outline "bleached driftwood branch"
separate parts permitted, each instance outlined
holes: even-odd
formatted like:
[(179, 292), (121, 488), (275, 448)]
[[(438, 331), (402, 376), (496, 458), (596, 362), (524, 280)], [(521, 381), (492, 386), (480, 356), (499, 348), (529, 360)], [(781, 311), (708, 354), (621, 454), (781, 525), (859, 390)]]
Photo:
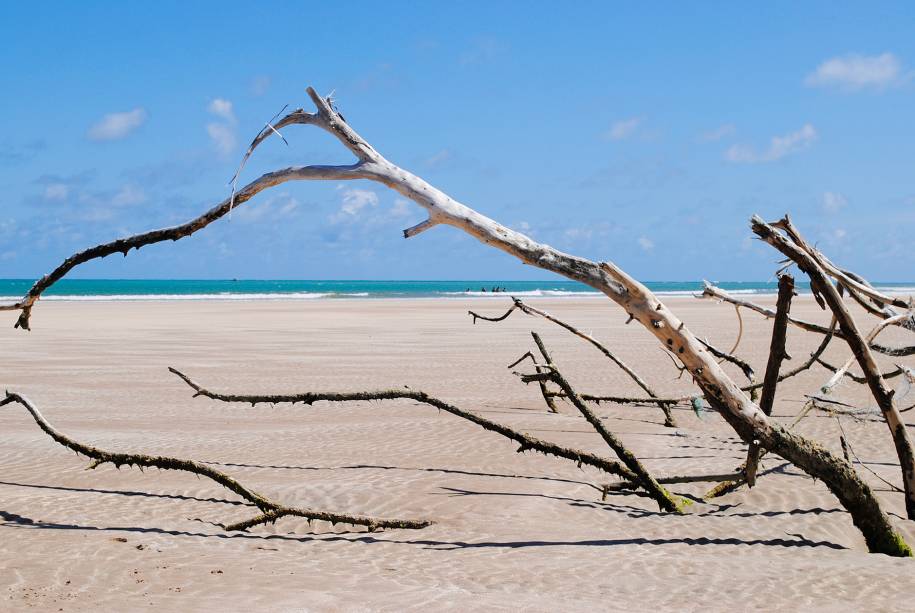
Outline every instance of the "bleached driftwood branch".
[[(653, 402), (659, 406), (665, 415), (665, 426), (676, 427), (676, 423), (670, 409), (671, 403), (661, 400), (651, 387), (627, 364), (610, 351), (607, 347), (592, 336), (582, 331), (568, 323), (553, 316), (549, 313), (525, 303), (517, 297), (512, 297), (513, 304), (503, 315), (494, 317), (483, 316), (473, 311), (467, 313), (472, 316), (474, 324), (479, 319), (492, 322), (503, 321), (517, 309), (526, 314), (539, 316), (561, 327), (595, 347), (633, 380), (650, 398), (647, 402)], [(549, 396), (545, 395), (545, 399), (553, 400)]]
[[(603, 293), (619, 305), (667, 347), (688, 370), (708, 401), (746, 442), (757, 438), (762, 446), (790, 461), (808, 474), (823, 481), (849, 512), (871, 551), (910, 557), (912, 551), (893, 527), (870, 488), (844, 460), (834, 455), (817, 443), (796, 435), (770, 419), (728, 376), (685, 325), (643, 285), (610, 262), (595, 262), (562, 252), (496, 222), (448, 196), (422, 179), (387, 160), (352, 129), (327, 99), (308, 87), (307, 92), (317, 108), (317, 113), (307, 113), (299, 108), (283, 118), (272, 127), (294, 124), (314, 125), (337, 138), (358, 159), (353, 165), (292, 167), (264, 175), (203, 216), (179, 228), (152, 232), (98, 246), (73, 256), (34, 286), (23, 300), (10, 307), (21, 311), (17, 325), (27, 328), (32, 307), (41, 293), (75, 266), (98, 257), (163, 240), (186, 236), (223, 215), (244, 196), (249, 198), (266, 187), (292, 180), (328, 180), (369, 179), (387, 186), (424, 208), (430, 217), (408, 234), (414, 235), (440, 224), (452, 225), (484, 243), (515, 257), (523, 262), (585, 284)], [(250, 151), (275, 131), (265, 128), (252, 145)]]
[(364, 526), (370, 531), (382, 528), (420, 529), (429, 526), (433, 522), (418, 520), (384, 519), (367, 516), (338, 513), (282, 505), (244, 486), (229, 475), (199, 462), (169, 457), (106, 451), (77, 441), (60, 432), (49, 423), (31, 401), (19, 394), (7, 391), (5, 396), (0, 402), (0, 406), (17, 403), (27, 410), (41, 430), (59, 444), (93, 460), (88, 468), (93, 469), (104, 464), (112, 464), (116, 467), (127, 466), (146, 467), (187, 472), (208, 478), (256, 506), (262, 512), (255, 517), (225, 526), (228, 531), (243, 530), (261, 524), (274, 522), (278, 519), (289, 516), (304, 518), (310, 522), (316, 520)]
[[(811, 288), (820, 295), (836, 317), (845, 339), (864, 374), (872, 394), (882, 412), (895, 444), (901, 467), (905, 492), (907, 517), (915, 520), (915, 456), (909, 434), (896, 405), (893, 391), (886, 386), (870, 347), (870, 339), (863, 336), (835, 287), (829, 281), (824, 271), (816, 260), (789, 238), (779, 232), (774, 225), (768, 224), (758, 217), (752, 219), (752, 231), (794, 262), (810, 278)], [(790, 221), (786, 218), (781, 221), (782, 227), (790, 227)], [(908, 313), (897, 317), (911, 317)]]

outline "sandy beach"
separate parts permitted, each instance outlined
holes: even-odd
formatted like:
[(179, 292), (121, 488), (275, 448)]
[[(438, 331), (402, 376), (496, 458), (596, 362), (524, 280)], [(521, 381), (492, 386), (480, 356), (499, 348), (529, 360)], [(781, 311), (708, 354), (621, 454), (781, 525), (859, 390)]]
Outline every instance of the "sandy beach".
[[(915, 593), (913, 561), (868, 554), (861, 536), (828, 490), (779, 458), (766, 457), (758, 484), (709, 503), (694, 503), (684, 517), (661, 513), (649, 497), (614, 492), (604, 502), (595, 485), (613, 480), (595, 470), (533, 453), (517, 454), (515, 444), (464, 421), (410, 401), (285, 406), (227, 405), (193, 395), (166, 367), (174, 365), (211, 389), (229, 392), (351, 391), (409, 386), (539, 437), (613, 456), (572, 406), (560, 404), (560, 415), (547, 412), (536, 385), (525, 386), (505, 367), (533, 347), (529, 331), (539, 330), (571, 383), (585, 393), (640, 394), (638, 388), (596, 350), (547, 321), (517, 313), (501, 323), (471, 322), (467, 309), (500, 314), (509, 299), (470, 299), (41, 303), (34, 312), (30, 334), (12, 328), (13, 314), (0, 314), (1, 385), (28, 396), (54, 425), (76, 439), (106, 449), (175, 456), (212, 463), (254, 489), (288, 504), (379, 516), (430, 519), (436, 524), (424, 529), (375, 531), (290, 518), (243, 533), (227, 533), (217, 525), (255, 514), (227, 490), (188, 474), (103, 467), (87, 472), (88, 461), (55, 444), (18, 405), (0, 408), (0, 609), (7, 610), (300, 610), (808, 610), (910, 610)], [(699, 418), (686, 406), (674, 410), (680, 427), (667, 429), (657, 407), (600, 405), (598, 412), (655, 475), (730, 472), (742, 462), (746, 447), (716, 414)], [(529, 301), (599, 337), (661, 392), (694, 392), (651, 336), (607, 300), (566, 298)], [(664, 300), (699, 336), (728, 349), (738, 332), (733, 307), (690, 298)], [(855, 453), (885, 480), (899, 484), (898, 461), (884, 422), (842, 420)], [(788, 423), (829, 374), (815, 368), (780, 385), (774, 415)], [(762, 377), (772, 322), (744, 312), (745, 334), (739, 352)], [(861, 469), (910, 544), (915, 544), (915, 522), (905, 521), (901, 496)], [(818, 412), (801, 423), (798, 430), (839, 451), (837, 419)], [(789, 329), (790, 365), (801, 363), (821, 338)], [(799, 316), (827, 323), (826, 316), (809, 297), (799, 297), (792, 310)], [(836, 398), (863, 406), (872, 404), (863, 386), (843, 384)], [(675, 492), (701, 496), (710, 483), (673, 486)], [(836, 341), (825, 355), (840, 364), (849, 352)]]

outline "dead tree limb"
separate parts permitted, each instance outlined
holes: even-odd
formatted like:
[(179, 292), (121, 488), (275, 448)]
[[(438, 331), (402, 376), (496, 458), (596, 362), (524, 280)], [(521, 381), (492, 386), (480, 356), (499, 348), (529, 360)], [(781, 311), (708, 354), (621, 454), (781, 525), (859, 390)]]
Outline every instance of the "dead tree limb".
[(22, 406), (29, 412), (39, 428), (59, 444), (93, 460), (88, 469), (94, 469), (104, 464), (111, 464), (118, 468), (125, 465), (142, 469), (146, 467), (187, 472), (208, 478), (256, 506), (262, 513), (246, 520), (225, 526), (228, 531), (243, 530), (261, 524), (274, 522), (280, 518), (290, 516), (305, 518), (309, 521), (317, 520), (363, 526), (367, 527), (370, 532), (380, 528), (420, 529), (429, 526), (433, 522), (418, 520), (384, 519), (367, 516), (336, 513), (282, 505), (244, 486), (232, 477), (205, 464), (196, 461), (160, 456), (154, 456), (106, 451), (74, 440), (56, 429), (47, 421), (31, 401), (19, 394), (7, 391), (4, 399), (0, 401), (0, 406), (16, 403)]
[(220, 393), (211, 391), (197, 384), (185, 374), (170, 366), (169, 371), (176, 375), (195, 391), (194, 397), (201, 396), (227, 403), (242, 403), (254, 406), (258, 404), (299, 403), (310, 405), (318, 401), (342, 402), (403, 399), (412, 400), (433, 407), (471, 422), (486, 430), (500, 435), (519, 444), (518, 452), (532, 450), (543, 454), (573, 461), (580, 465), (588, 465), (608, 473), (630, 480), (636, 479), (636, 475), (621, 463), (586, 451), (564, 447), (536, 438), (452, 405), (420, 391), (411, 390), (407, 388), (356, 392), (310, 392), (287, 394), (257, 395), (248, 394), (242, 395)]
[[(833, 278), (847, 289), (854, 299), (868, 311), (885, 319), (891, 318), (900, 314), (892, 306), (910, 310), (913, 306), (911, 298), (907, 301), (878, 291), (868, 282), (858, 275), (842, 269), (831, 262), (826, 256), (807, 241), (793, 224), (788, 215), (771, 225), (784, 231), (793, 243), (811, 257), (825, 274)], [(862, 295), (868, 297), (879, 309), (873, 310), (861, 299)], [(897, 322), (893, 324), (912, 330), (911, 320), (907, 322)]]
[[(760, 407), (766, 415), (771, 416), (775, 397), (775, 392), (782, 362), (789, 357), (786, 350), (787, 323), (792, 299), (794, 295), (794, 278), (787, 274), (782, 274), (779, 279), (777, 305), (770, 345), (770, 350), (764, 380), (760, 402)], [(760, 448), (758, 442), (754, 440), (749, 445), (745, 471), (747, 483), (752, 488), (755, 484), (757, 467), (760, 455)]]
[[(186, 225), (176, 234), (173, 229), (142, 234), (96, 247), (75, 255), (36, 284), (23, 300), (11, 307), (21, 311), (18, 326), (26, 328), (32, 307), (42, 292), (78, 264), (132, 247), (188, 235), (222, 215), (243, 195), (249, 198), (262, 189), (291, 180), (336, 180), (367, 179), (386, 185), (428, 211), (428, 219), (403, 233), (408, 238), (440, 224), (450, 225), (491, 246), (517, 258), (523, 262), (593, 287), (625, 309), (632, 319), (636, 319), (664, 345), (669, 348), (689, 371), (713, 408), (717, 410), (745, 442), (759, 439), (762, 446), (790, 461), (810, 475), (823, 481), (849, 512), (855, 524), (863, 534), (870, 551), (910, 557), (912, 551), (893, 527), (870, 488), (847, 463), (818, 444), (795, 434), (769, 419), (729, 377), (685, 325), (643, 285), (610, 262), (595, 262), (562, 252), (498, 223), (448, 196), (422, 179), (387, 160), (350, 127), (328, 99), (308, 87), (307, 92), (318, 110), (313, 114), (297, 109), (274, 124), (274, 128), (296, 123), (315, 126), (335, 136), (358, 160), (350, 166), (309, 166), (288, 168), (264, 175), (210, 212)], [(250, 149), (274, 132), (265, 128)]]
[[(472, 311), (467, 312), (472, 316), (474, 325), (478, 319), (493, 322), (504, 321), (517, 309), (526, 314), (539, 316), (561, 327), (589, 343), (597, 349), (632, 379), (651, 399), (645, 402), (657, 404), (664, 414), (666, 427), (676, 427), (676, 422), (670, 409), (671, 403), (661, 400), (651, 387), (629, 366), (609, 350), (604, 344), (568, 323), (553, 316), (547, 312), (536, 308), (516, 297), (512, 297), (513, 304), (503, 315), (495, 317), (484, 316)], [(549, 398), (552, 402), (552, 396), (544, 396), (545, 400)], [(555, 410), (553, 405), (551, 409)]]
[(751, 385), (756, 383), (755, 371), (749, 363), (742, 359), (736, 356), (731, 352), (726, 352), (715, 347), (705, 340), (699, 339), (703, 346), (718, 359), (732, 363), (740, 369)]
[[(915, 456), (907, 430), (893, 398), (893, 391), (886, 387), (869, 345), (871, 339), (865, 339), (860, 332), (855, 321), (836, 290), (827, 278), (826, 274), (813, 257), (784, 235), (758, 217), (754, 217), (752, 223), (754, 233), (793, 261), (810, 279), (811, 287), (821, 295), (836, 317), (844, 336), (867, 380), (871, 392), (883, 414), (892, 436), (900, 463), (904, 483), (907, 515), (909, 519), (915, 519)], [(782, 221), (783, 225), (791, 224), (787, 217)]]
[[(559, 413), (554, 400), (555, 394), (550, 392), (545, 381), (539, 381), (539, 387), (545, 403), (551, 412), (555, 413)], [(536, 358), (531, 352), (527, 352), (512, 364), (509, 364), (507, 368), (512, 369), (526, 359), (531, 359), (537, 373), (544, 372)]]
[[(768, 318), (773, 318), (777, 314), (773, 310), (744, 299), (738, 298), (719, 288), (705, 281), (702, 297), (712, 298), (754, 311)], [(876, 342), (869, 344), (872, 350), (882, 354), (893, 356), (906, 356), (915, 355), (915, 346), (891, 347)], [(789, 317), (788, 322), (801, 329), (809, 332), (826, 335), (830, 332), (828, 327), (794, 317)], [(841, 329), (833, 331), (834, 336), (844, 340), (844, 334)]]
[(528, 382), (542, 377), (546, 377), (562, 389), (568, 399), (579, 411), (626, 466), (636, 477), (632, 480), (640, 484), (651, 497), (655, 499), (663, 510), (678, 513), (682, 512), (682, 503), (677, 502), (671, 494), (657, 482), (631, 451), (627, 448), (617, 436), (607, 428), (603, 422), (578, 395), (553, 362), (546, 347), (537, 332), (531, 332), (533, 338), (546, 363), (545, 366), (549, 372), (532, 376), (522, 376), (522, 381)]

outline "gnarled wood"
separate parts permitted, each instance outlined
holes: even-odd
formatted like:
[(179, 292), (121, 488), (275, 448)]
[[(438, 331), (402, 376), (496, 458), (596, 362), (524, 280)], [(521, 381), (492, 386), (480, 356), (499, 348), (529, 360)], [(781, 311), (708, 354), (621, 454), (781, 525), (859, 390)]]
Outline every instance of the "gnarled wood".
[(536, 438), (452, 405), (420, 391), (411, 390), (406, 388), (371, 391), (349, 392), (304, 392), (300, 393), (260, 395), (254, 394), (228, 394), (211, 391), (199, 385), (177, 369), (169, 366), (169, 371), (176, 375), (195, 391), (194, 397), (201, 396), (227, 403), (241, 403), (254, 405), (263, 403), (272, 404), (282, 403), (310, 405), (318, 401), (342, 402), (403, 399), (408, 399), (431, 406), (471, 422), (486, 430), (500, 435), (519, 444), (518, 452), (530, 450), (591, 466), (608, 473), (630, 480), (635, 480), (637, 475), (619, 462), (581, 450), (565, 447)]
[[(775, 318), (776, 312), (760, 305), (744, 299), (736, 297), (706, 281), (703, 292), (702, 297), (712, 298), (754, 311), (768, 318)], [(872, 350), (882, 354), (893, 356), (906, 356), (915, 355), (915, 346), (891, 347), (874, 342), (869, 345)], [(788, 322), (801, 329), (809, 332), (826, 335), (830, 333), (830, 328), (808, 321), (793, 317), (789, 317)], [(835, 330), (831, 333), (836, 337), (844, 340), (844, 333), (840, 330)]]
[(93, 469), (104, 464), (112, 464), (118, 468), (124, 465), (142, 468), (146, 467), (187, 472), (208, 478), (256, 506), (262, 513), (250, 519), (225, 526), (226, 531), (243, 530), (262, 523), (273, 522), (282, 517), (293, 516), (304, 518), (310, 521), (318, 520), (364, 526), (371, 532), (379, 528), (394, 528), (417, 529), (429, 526), (433, 522), (418, 520), (384, 519), (367, 516), (346, 514), (292, 507), (280, 504), (246, 487), (228, 475), (199, 462), (169, 457), (106, 451), (77, 441), (55, 429), (43, 416), (33, 403), (19, 393), (6, 392), (5, 398), (0, 401), (0, 406), (17, 403), (27, 410), (41, 430), (59, 444), (93, 460), (89, 467)]
[(618, 437), (605, 426), (603, 422), (578, 395), (553, 362), (542, 340), (536, 332), (531, 332), (533, 338), (546, 363), (545, 367), (549, 372), (528, 377), (522, 377), (522, 380), (528, 381), (545, 377), (552, 381), (563, 390), (567, 398), (579, 411), (626, 466), (635, 476), (634, 481), (640, 484), (650, 496), (655, 499), (663, 510), (678, 513), (682, 511), (682, 503), (678, 502), (667, 490), (660, 485), (635, 456), (622, 442)]
[[(760, 218), (754, 216), (751, 229), (761, 238), (789, 258), (809, 276), (812, 288), (819, 292), (837, 319), (844, 336), (867, 380), (869, 388), (883, 414), (892, 436), (900, 462), (905, 490), (907, 517), (915, 520), (915, 454), (906, 428), (893, 398), (893, 393), (885, 384), (870, 348), (870, 339), (865, 339), (860, 332), (856, 323), (835, 288), (828, 280), (824, 271), (813, 257)], [(911, 317), (907, 314), (898, 317)]]

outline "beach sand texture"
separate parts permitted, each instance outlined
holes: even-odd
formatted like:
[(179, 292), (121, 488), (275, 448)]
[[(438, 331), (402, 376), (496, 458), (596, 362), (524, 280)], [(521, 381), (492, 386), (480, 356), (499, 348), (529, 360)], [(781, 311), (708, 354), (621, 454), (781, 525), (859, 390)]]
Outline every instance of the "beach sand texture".
[[(592, 485), (612, 480), (594, 470), (529, 452), (456, 417), (408, 401), (282, 406), (226, 405), (197, 397), (165, 368), (174, 365), (210, 389), (234, 392), (354, 391), (407, 385), (543, 438), (613, 456), (571, 406), (560, 404), (561, 415), (547, 413), (536, 385), (523, 386), (505, 366), (533, 347), (529, 330), (539, 330), (567, 377), (583, 393), (640, 394), (638, 388), (596, 350), (549, 322), (517, 313), (501, 323), (471, 323), (467, 308), (495, 314), (510, 305), (509, 299), (482, 299), (255, 302), (44, 303), (35, 308), (32, 333), (12, 329), (12, 314), (0, 329), (0, 385), (28, 396), (59, 429), (84, 442), (108, 449), (205, 460), (278, 501), (312, 508), (436, 521), (427, 529), (373, 532), (294, 519), (229, 535), (216, 525), (255, 514), (232, 494), (205, 479), (186, 474), (107, 467), (86, 471), (87, 463), (42, 434), (21, 406), (0, 408), (0, 610), (24, 610), (254, 610), (808, 610), (913, 610), (915, 562), (868, 554), (859, 533), (826, 488), (778, 458), (766, 458), (757, 487), (692, 507), (685, 517), (659, 513), (654, 500), (631, 494), (611, 494), (604, 503)], [(746, 449), (717, 415), (700, 420), (688, 408), (675, 409), (680, 428), (665, 428), (657, 407), (600, 406), (597, 411), (655, 475), (726, 472), (741, 464)], [(534, 299), (530, 300), (604, 341), (661, 392), (691, 391), (654, 339), (606, 299)], [(699, 335), (726, 349), (737, 331), (733, 306), (675, 297), (665, 301)], [(842, 420), (856, 454), (885, 479), (900, 483), (895, 452), (884, 422), (858, 422)], [(786, 423), (829, 375), (820, 367), (780, 385), (774, 415)], [(771, 322), (746, 311), (741, 355), (764, 372)], [(862, 470), (910, 543), (915, 545), (915, 522), (903, 521), (902, 497)], [(802, 422), (800, 431), (839, 451), (837, 420), (819, 412)], [(790, 365), (801, 363), (821, 338), (789, 330)], [(827, 317), (808, 296), (792, 308), (796, 315), (827, 323)], [(872, 406), (863, 386), (844, 384), (839, 399)], [(826, 355), (837, 364), (849, 351), (837, 340)], [(701, 495), (711, 484), (689, 484), (674, 490)], [(891, 330), (885, 341), (905, 339)]]

